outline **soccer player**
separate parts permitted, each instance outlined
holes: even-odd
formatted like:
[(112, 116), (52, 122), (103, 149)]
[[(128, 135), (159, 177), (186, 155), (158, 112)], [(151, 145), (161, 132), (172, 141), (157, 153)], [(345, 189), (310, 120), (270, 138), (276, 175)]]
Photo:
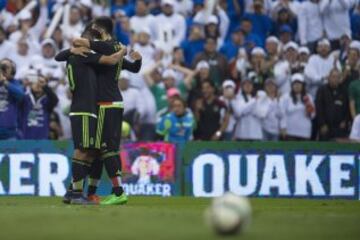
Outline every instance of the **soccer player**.
[[(119, 153), (119, 149), (121, 137), (121, 130), (123, 115), (123, 100), (117, 83), (121, 70), (124, 69), (134, 72), (138, 72), (141, 67), (141, 55), (134, 51), (130, 55), (134, 62), (129, 61), (124, 58), (115, 66), (97, 66), (95, 70), (97, 74), (98, 84), (98, 121), (95, 147), (100, 148), (100, 161), (94, 161), (98, 165), (93, 168), (97, 174), (91, 174), (89, 184), (89, 195), (95, 194), (96, 188), (96, 182), (100, 179), (102, 166), (102, 162), (112, 183), (112, 194), (100, 203), (103, 205), (114, 205), (127, 203), (127, 197), (121, 184), (121, 166)], [(113, 23), (110, 17), (99, 17), (93, 21), (93, 28), (101, 34), (102, 41), (92, 41), (82, 38), (74, 40), (74, 45), (90, 48), (92, 50), (107, 55), (112, 54), (120, 49), (126, 48), (115, 41), (114, 41), (111, 34), (113, 31)]]
[[(94, 66), (102, 64), (111, 65), (116, 65), (123, 57), (126, 51), (121, 49), (110, 56), (106, 56), (95, 53), (90, 53), (86, 48), (73, 48), (61, 52), (54, 58), (58, 61), (67, 61), (67, 72), (70, 86), (73, 96), (70, 115), (73, 138), (75, 151), (73, 156), (72, 167), (72, 194), (67, 194), (64, 198), (64, 202), (74, 204), (91, 204), (83, 195), (83, 190), (84, 180), (88, 174), (94, 154), (97, 120), (97, 88), (98, 88), (96, 75), (94, 70)], [(83, 38), (92, 39), (98, 37), (98, 32), (87, 26), (82, 36)]]

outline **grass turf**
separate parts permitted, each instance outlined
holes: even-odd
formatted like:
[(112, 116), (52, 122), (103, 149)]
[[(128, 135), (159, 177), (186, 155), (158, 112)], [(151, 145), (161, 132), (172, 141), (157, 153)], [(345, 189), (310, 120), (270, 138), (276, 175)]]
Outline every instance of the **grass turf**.
[[(147, 197), (131, 197), (128, 206), (75, 206), (63, 205), (60, 198), (18, 197), (0, 197), (0, 240), (18, 239), (75, 240), (84, 239), (88, 240), (97, 239), (154, 239), (161, 240), (194, 239), (199, 240), (218, 239), (203, 223), (203, 212), (209, 203), (210, 199), (199, 199), (184, 197), (165, 198)], [(248, 231), (239, 238), (244, 239), (263, 239), (270, 240), (274, 239), (311, 240), (323, 239), (330, 240), (334, 239), (355, 240), (360, 240), (360, 201), (339, 201), (279, 199), (252, 199), (253, 213), (252, 223)]]

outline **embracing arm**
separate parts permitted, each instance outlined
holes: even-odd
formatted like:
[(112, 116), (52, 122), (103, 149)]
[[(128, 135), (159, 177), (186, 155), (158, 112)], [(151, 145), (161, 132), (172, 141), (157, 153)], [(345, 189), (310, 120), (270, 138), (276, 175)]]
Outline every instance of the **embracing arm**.
[(138, 73), (140, 71), (142, 63), (142, 62), (141, 58), (140, 60), (136, 60), (133, 62), (130, 61), (124, 58), (123, 61), (122, 68), (123, 70), (127, 70), (133, 73)]
[(73, 54), (73, 55), (77, 55), (85, 57), (87, 57), (91, 50), (85, 47), (72, 47), (69, 49), (67, 49), (60, 52), (55, 56), (55, 60), (58, 61), (67, 61), (69, 57)]

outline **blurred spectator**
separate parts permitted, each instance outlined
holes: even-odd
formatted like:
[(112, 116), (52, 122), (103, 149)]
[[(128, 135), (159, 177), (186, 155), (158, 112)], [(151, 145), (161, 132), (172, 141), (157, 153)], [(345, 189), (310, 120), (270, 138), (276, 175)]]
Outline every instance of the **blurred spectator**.
[[(246, 12), (254, 12), (255, 5), (254, 7), (254, 5), (256, 0), (242, 0), (244, 1), (245, 9)], [(272, 5), (272, 0), (262, 0), (264, 6), (263, 10), (266, 14), (270, 13)]]
[(348, 89), (350, 105), (350, 111), (352, 119), (354, 119), (360, 112), (360, 79), (359, 79), (352, 81), (349, 85)]
[(246, 18), (244, 17), (241, 22), (241, 26), (240, 24), (241, 29), (245, 35), (247, 49), (249, 50), (256, 46), (263, 46), (263, 42), (260, 36), (259, 36), (253, 32), (253, 25), (252, 21), (248, 18)]
[(116, 13), (121, 12), (128, 16), (133, 16), (135, 12), (133, 1), (127, 0), (111, 0), (111, 15), (115, 15)]
[(348, 136), (348, 123), (350, 120), (350, 114), (347, 94), (344, 88), (340, 87), (341, 79), (341, 74), (339, 70), (333, 69), (327, 79), (327, 84), (320, 87), (317, 93), (316, 99), (317, 119), (318, 127), (319, 131), (319, 140), (324, 141), (332, 140), (338, 138), (344, 138)]
[(254, 85), (255, 92), (258, 90), (263, 89), (265, 80), (269, 77), (270, 73), (270, 69), (267, 67), (269, 67), (266, 63), (266, 54), (264, 50), (260, 47), (256, 47), (251, 51), (250, 66), (250, 70), (249, 77)]
[(184, 54), (186, 65), (190, 67), (196, 55), (204, 50), (204, 43), (205, 45), (204, 34), (201, 25), (195, 24), (193, 24), (190, 29), (190, 32), (188, 38), (182, 42), (181, 46), (184, 51)]
[(243, 17), (249, 19), (252, 23), (252, 32), (258, 36), (261, 40), (262, 46), (265, 41), (266, 37), (271, 33), (272, 29), (272, 22), (270, 18), (264, 11), (264, 0), (253, 0), (253, 7), (254, 11), (252, 12), (246, 12)]
[(129, 124), (133, 127), (137, 124), (140, 117), (144, 115), (144, 111), (145, 111), (142, 97), (139, 90), (133, 87), (131, 87), (129, 83), (130, 79), (130, 73), (125, 70), (121, 71), (121, 72), (118, 84), (119, 84), (119, 88), (123, 97), (124, 104), (125, 106), (123, 115), (124, 113), (123, 119)]
[(203, 60), (207, 61), (210, 67), (210, 78), (211, 80), (215, 85), (217, 87), (221, 85), (222, 81), (226, 79), (228, 75), (228, 64), (226, 59), (225, 56), (218, 52), (217, 53), (216, 46), (216, 40), (212, 38), (207, 38), (205, 43), (205, 47), (203, 52), (198, 54), (195, 58), (194, 61), (193, 66), (196, 66), (196, 64)]
[(302, 3), (301, 9), (298, 15), (299, 35), (301, 45), (307, 45), (312, 53), (316, 47), (316, 42), (322, 38), (325, 30), (323, 24), (322, 16), (321, 16), (319, 4), (320, 0), (310, 0)]
[(357, 115), (354, 120), (353, 123), (351, 130), (350, 137), (349, 135), (350, 140), (354, 141), (355, 142), (360, 142), (360, 115)]
[(180, 46), (180, 43), (185, 39), (186, 31), (186, 24), (185, 19), (181, 14), (175, 13), (174, 8), (175, 4), (175, 0), (162, 0), (161, 3), (162, 9), (162, 13), (155, 17), (156, 32), (155, 41), (155, 45), (166, 52), (171, 52), (174, 46)]
[(3, 59), (0, 63), (0, 120), (0, 140), (6, 140), (15, 139), (19, 136), (17, 134), (18, 126), (18, 119), (19, 111), (18, 104), (24, 96), (24, 91), (22, 86), (20, 82), (14, 79), (16, 71), (16, 66), (11, 60), (7, 59)]
[(351, 24), (352, 38), (358, 40), (360, 40), (360, 3), (357, 3), (357, 5), (353, 12), (352, 11), (351, 20)]
[(149, 29), (149, 32), (151, 39), (154, 39), (156, 33), (155, 30), (155, 26), (154, 24), (155, 18), (153, 15), (149, 14), (149, 8), (148, 6), (149, 2), (145, 0), (140, 0), (136, 1), (135, 15), (130, 18), (130, 27), (133, 32), (137, 33), (142, 30), (145, 29)]
[(6, 38), (6, 33), (3, 27), (0, 26), (0, 59), (2, 59), (8, 57), (15, 49), (14, 43), (13, 43)]
[(280, 8), (276, 14), (276, 16), (273, 23), (273, 34), (278, 35), (280, 34), (281, 29), (285, 26), (289, 27), (291, 30), (287, 30), (291, 33), (296, 33), (297, 31), (297, 19), (295, 15), (293, 14), (289, 8), (283, 7), (285, 8)]
[(263, 140), (268, 141), (275, 141), (279, 140), (280, 132), (280, 122), (282, 117), (281, 112), (276, 82), (272, 78), (268, 78), (265, 83), (265, 87), (266, 97), (260, 103), (264, 109), (265, 116), (262, 120)]
[(194, 81), (195, 81), (189, 93), (188, 98), (188, 104), (193, 110), (195, 107), (195, 101), (202, 97), (202, 83), (208, 81), (210, 81), (210, 68), (209, 64), (205, 61), (201, 61), (196, 65), (195, 72)]
[(157, 134), (163, 137), (164, 140), (173, 143), (183, 144), (192, 139), (192, 135), (195, 125), (195, 121), (192, 112), (186, 108), (186, 104), (184, 100), (179, 97), (177, 97), (172, 100), (171, 104), (171, 108), (170, 112), (162, 117), (159, 122), (157, 126)]
[(280, 55), (280, 43), (278, 39), (274, 36), (271, 36), (266, 39), (265, 48), (267, 54), (267, 58), (266, 58), (268, 66), (271, 70), (279, 59)]
[(236, 96), (236, 87), (235, 83), (231, 80), (228, 79), (223, 82), (222, 87), (222, 95), (220, 98), (221, 101), (223, 101), (228, 109), (229, 113), (229, 120), (228, 125), (224, 133), (224, 140), (229, 141), (233, 140), (233, 134), (235, 129), (236, 121), (236, 120), (233, 114), (232, 104), (231, 103), (234, 99)]
[(47, 86), (46, 79), (41, 76), (33, 75), (31, 79), (31, 83), (30, 88), (23, 99), (20, 106), (21, 112), (21, 121), (22, 139), (49, 139), (50, 115), (51, 113), (58, 102), (58, 99), (54, 92)]
[(281, 135), (283, 139), (300, 141), (301, 140), (309, 140), (311, 136), (312, 128), (312, 123), (311, 119), (315, 117), (315, 109), (313, 101), (311, 95), (307, 94), (305, 86), (304, 75), (297, 73), (292, 76), (291, 81), (291, 92), (281, 97), (280, 101), (280, 105), (282, 113), (283, 118), (281, 120)]
[(340, 45), (339, 40), (344, 35), (351, 36), (351, 30), (349, 12), (354, 6), (356, 0), (340, 0), (336, 1), (328, 0), (320, 0), (320, 11), (322, 15), (322, 18), (324, 26), (325, 33), (327, 37), (331, 42), (332, 49), (339, 49)]
[(290, 13), (292, 16), (296, 17), (301, 7), (301, 1), (295, 0), (274, 0), (272, 6), (272, 15), (274, 15), (279, 14), (279, 10), (280, 11), (283, 9), (287, 9)]
[(20, 38), (17, 43), (15, 48), (8, 56), (9, 60), (10, 59), (16, 64), (17, 68), (17, 73), (14, 78), (20, 79), (24, 77), (24, 73), (27, 71), (31, 64), (31, 59), (32, 55), (29, 50), (30, 46), (27, 39), (25, 38)]
[(337, 68), (340, 69), (340, 64), (337, 57), (333, 54), (331, 54), (331, 48), (329, 40), (324, 39), (318, 42), (317, 50), (318, 54), (313, 54), (310, 58), (306, 66), (304, 71), (306, 78), (307, 82), (307, 86), (309, 90), (309, 94), (314, 98), (315, 98), (317, 90), (321, 85), (325, 83), (325, 80), (333, 68)]
[(292, 29), (289, 25), (282, 25), (279, 29), (279, 39), (282, 45), (286, 45), (287, 44), (293, 40), (293, 37), (294, 33)]
[(123, 13), (119, 12), (115, 14), (115, 33), (117, 40), (123, 44), (123, 45), (127, 45), (131, 43), (132, 32), (131, 30), (129, 18)]
[(347, 56), (347, 60), (346, 60), (344, 65), (343, 80), (343, 86), (345, 89), (346, 93), (348, 93), (349, 85), (354, 81), (359, 79), (360, 77), (360, 73), (359, 69), (360, 65), (360, 42), (358, 41), (353, 41), (350, 46)]
[(248, 140), (262, 140), (263, 136), (261, 120), (257, 110), (258, 107), (256, 94), (254, 90), (254, 85), (250, 78), (245, 78), (242, 82), (241, 88), (241, 92), (238, 93), (236, 97), (231, 104), (234, 114), (236, 120), (236, 124), (234, 136), (234, 139), (243, 141)]
[(245, 36), (243, 32), (241, 31), (240, 27), (239, 27), (235, 29), (235, 30), (231, 35), (231, 39), (226, 42), (225, 43), (221, 49), (220, 52), (224, 54), (227, 58), (228, 60), (232, 60), (236, 55), (237, 54), (240, 47), (245, 47)]
[(224, 103), (217, 97), (215, 93), (216, 89), (214, 83), (207, 81), (201, 83), (202, 94), (202, 98), (197, 99), (195, 104), (194, 111), (194, 115), (196, 120), (196, 124), (197, 128), (194, 134), (195, 139), (200, 140), (219, 140), (223, 138), (223, 135), (227, 127), (229, 119), (229, 112)]
[(84, 27), (84, 25), (81, 18), (80, 10), (76, 5), (72, 5), (69, 11), (68, 16), (64, 15), (64, 20), (61, 26), (61, 28), (63, 35), (66, 40), (66, 41), (71, 42), (73, 38), (80, 37), (82, 31)]

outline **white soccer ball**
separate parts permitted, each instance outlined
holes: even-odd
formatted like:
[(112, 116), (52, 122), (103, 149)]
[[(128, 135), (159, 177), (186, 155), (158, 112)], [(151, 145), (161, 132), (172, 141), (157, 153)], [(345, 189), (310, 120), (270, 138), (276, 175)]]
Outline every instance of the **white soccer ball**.
[(205, 214), (207, 223), (217, 234), (224, 235), (231, 235), (240, 233), (246, 229), (249, 225), (251, 218), (251, 206), (249, 200), (245, 197), (241, 197), (236, 195), (232, 193), (226, 193), (225, 195), (213, 199), (211, 206), (207, 209)]

